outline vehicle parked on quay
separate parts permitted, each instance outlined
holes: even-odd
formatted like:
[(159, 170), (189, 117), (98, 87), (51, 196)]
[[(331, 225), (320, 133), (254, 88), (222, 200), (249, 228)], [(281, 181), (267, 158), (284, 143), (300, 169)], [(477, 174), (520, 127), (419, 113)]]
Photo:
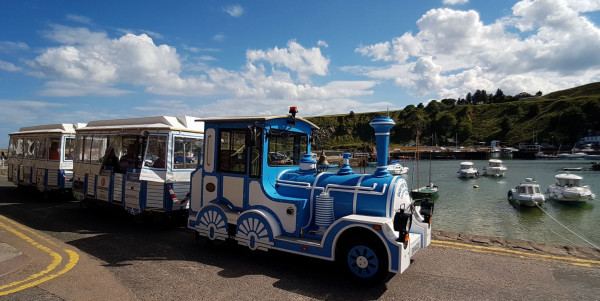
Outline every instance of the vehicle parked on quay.
[[(433, 212), (433, 203), (426, 202), (416, 205), (411, 198), (407, 184), (401, 176), (392, 176), (386, 168), (389, 143), (389, 130), (396, 123), (388, 117), (379, 117), (370, 122), (376, 132), (378, 159), (377, 170), (372, 174), (355, 174), (349, 163), (351, 154), (343, 154), (344, 165), (338, 172), (318, 172), (316, 159), (311, 154), (311, 137), (316, 125), (296, 116), (296, 108), (292, 107), (289, 116), (227, 117), (202, 119), (205, 124), (204, 156), (199, 166), (192, 174), (190, 205), (188, 227), (195, 230), (198, 235), (214, 243), (230, 239), (253, 250), (278, 250), (327, 260), (340, 262), (352, 277), (362, 282), (376, 283), (385, 279), (389, 273), (402, 273), (411, 264), (411, 259), (419, 249), (427, 247), (431, 241), (431, 216)], [(273, 160), (272, 154), (278, 154), (277, 160)]]
[(196, 117), (184, 116), (158, 116), (139, 118), (91, 121), (85, 127), (77, 128), (75, 137), (76, 141), (73, 172), (73, 195), (85, 207), (91, 200), (121, 206), (128, 212), (138, 218), (157, 213), (179, 214), (185, 216), (189, 206), (185, 198), (189, 191), (190, 174), (198, 165), (201, 152), (203, 135), (203, 124), (195, 121)]
[(70, 193), (73, 164), (72, 158), (74, 147), (75, 130), (85, 125), (81, 123), (70, 124), (64, 123), (62, 124), (54, 124), (23, 127), (17, 132), (9, 134), (9, 146), (6, 164), (8, 169), (7, 174), (8, 180), (20, 187), (36, 187), (46, 198), (50, 192)]

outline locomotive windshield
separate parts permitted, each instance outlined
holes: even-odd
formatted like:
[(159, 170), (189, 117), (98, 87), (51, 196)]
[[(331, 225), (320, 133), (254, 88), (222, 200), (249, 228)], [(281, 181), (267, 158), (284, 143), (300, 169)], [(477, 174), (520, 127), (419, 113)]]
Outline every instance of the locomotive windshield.
[(308, 152), (308, 134), (303, 133), (279, 130), (271, 130), (268, 137), (269, 141), (268, 146), (268, 163), (270, 166), (293, 165), (299, 165), (299, 162), (303, 155)]

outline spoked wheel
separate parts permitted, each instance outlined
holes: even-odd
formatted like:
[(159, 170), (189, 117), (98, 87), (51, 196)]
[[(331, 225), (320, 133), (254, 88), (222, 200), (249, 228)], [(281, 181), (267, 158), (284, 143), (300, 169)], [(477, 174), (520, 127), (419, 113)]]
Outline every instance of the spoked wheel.
[(339, 259), (345, 267), (346, 270), (353, 279), (360, 283), (371, 285), (383, 282), (386, 278), (388, 274), (388, 261), (387, 254), (380, 242), (376, 241), (373, 239), (366, 239), (361, 241), (347, 244), (342, 248)]

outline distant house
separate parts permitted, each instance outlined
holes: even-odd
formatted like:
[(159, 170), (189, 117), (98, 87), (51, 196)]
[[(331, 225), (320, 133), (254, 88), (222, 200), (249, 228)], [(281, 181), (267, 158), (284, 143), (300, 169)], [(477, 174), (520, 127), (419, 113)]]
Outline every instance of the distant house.
[(526, 92), (522, 92), (515, 95), (514, 98), (519, 99), (525, 99), (536, 98), (539, 96), (534, 96)]

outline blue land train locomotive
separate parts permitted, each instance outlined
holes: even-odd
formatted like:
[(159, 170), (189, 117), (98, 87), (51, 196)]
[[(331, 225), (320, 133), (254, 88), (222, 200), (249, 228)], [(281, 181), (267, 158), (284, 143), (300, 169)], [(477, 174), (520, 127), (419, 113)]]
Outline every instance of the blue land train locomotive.
[(311, 155), (311, 134), (318, 127), (306, 120), (295, 116), (298, 110), (292, 107), (288, 116), (275, 116), (216, 118), (205, 119), (204, 151), (202, 163), (192, 174), (188, 227), (196, 230), (197, 234), (215, 242), (231, 239), (254, 250), (279, 250), (328, 260), (341, 262), (354, 278), (367, 282), (377, 282), (387, 278), (388, 273), (402, 273), (409, 265), (416, 251), (429, 245), (431, 238), (431, 217), (434, 205), (426, 202), (416, 205), (410, 196), (406, 181), (400, 176), (393, 176), (386, 170), (389, 142), (389, 133), (395, 123), (390, 117), (378, 117), (371, 121), (377, 140), (377, 168), (373, 174), (356, 174), (350, 166), (348, 154), (344, 154), (344, 166), (337, 172), (318, 172), (316, 161)]

